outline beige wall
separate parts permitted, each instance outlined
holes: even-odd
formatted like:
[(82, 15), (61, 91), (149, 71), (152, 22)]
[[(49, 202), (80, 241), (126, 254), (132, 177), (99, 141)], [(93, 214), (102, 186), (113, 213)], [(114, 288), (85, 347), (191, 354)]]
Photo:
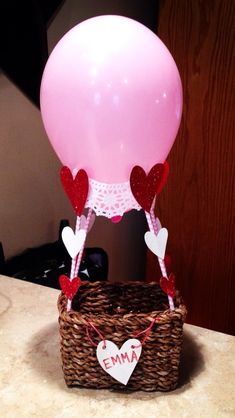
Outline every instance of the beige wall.
[(27, 247), (41, 244), (57, 238), (58, 223), (61, 218), (71, 217), (72, 213), (69, 206), (64, 198), (59, 182), (58, 175), (60, 164), (50, 146), (43, 129), (39, 110), (1, 73), (0, 78), (0, 113), (1, 117), (0, 130), (0, 158), (1, 164), (0, 187), (0, 239), (3, 243), (5, 255), (9, 257), (21, 251)]
[[(73, 226), (75, 219), (73, 212), (59, 182), (59, 171), (61, 166), (48, 141), (43, 128), (39, 111), (4, 75), (0, 74), (0, 138), (1, 143), (0, 154), (1, 167), (0, 186), (0, 240), (3, 244), (6, 257), (14, 255), (28, 247), (40, 245), (57, 239), (59, 220), (68, 218)], [(145, 267), (145, 248), (143, 238), (144, 231), (146, 227), (143, 213), (131, 212), (125, 216), (121, 223), (116, 225), (104, 218), (99, 217), (88, 237), (87, 246), (100, 246), (108, 252), (110, 264), (110, 278), (116, 280), (143, 278)], [(64, 33), (78, 22), (92, 15), (98, 14), (94, 4), (99, 4), (99, 14), (105, 13), (107, 1), (100, 2), (88, 1), (67, 0), (52, 23), (48, 30), (48, 37), (49, 49), (51, 50)]]

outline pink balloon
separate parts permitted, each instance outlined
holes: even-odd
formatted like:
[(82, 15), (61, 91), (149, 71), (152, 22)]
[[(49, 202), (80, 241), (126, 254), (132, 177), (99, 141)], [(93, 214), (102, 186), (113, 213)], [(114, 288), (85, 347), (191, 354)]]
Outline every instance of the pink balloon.
[(155, 34), (140, 23), (125, 17), (105, 15), (86, 20), (73, 28), (61, 39), (52, 52), (45, 67), (41, 85), (41, 112), (46, 131), (53, 147), (63, 164), (72, 170), (85, 169), (89, 177), (101, 182), (112, 183), (121, 183), (129, 180), (130, 172), (134, 165), (141, 165), (147, 173), (154, 164), (164, 162), (173, 144), (180, 124), (182, 109), (182, 89), (180, 77), (175, 63), (167, 48)]

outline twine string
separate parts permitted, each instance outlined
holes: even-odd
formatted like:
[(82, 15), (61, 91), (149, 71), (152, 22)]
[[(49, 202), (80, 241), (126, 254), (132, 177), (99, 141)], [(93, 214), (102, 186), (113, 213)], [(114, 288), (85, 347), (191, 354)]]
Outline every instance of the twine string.
[(141, 335), (144, 334), (145, 334), (143, 339), (138, 346), (134, 346), (133, 344), (132, 348), (139, 348), (139, 347), (144, 345), (150, 333), (153, 326), (158, 319), (159, 321), (159, 317), (157, 317), (153, 319), (150, 324), (145, 330), (137, 332), (134, 337), (136, 338)]
[[(153, 326), (158, 319), (159, 321), (159, 317), (157, 317), (153, 319), (150, 324), (147, 328), (141, 331), (139, 331), (135, 334), (134, 338), (136, 338), (141, 335), (144, 334), (145, 334), (143, 339), (140, 343), (140, 345), (136, 346), (132, 345), (131, 349), (132, 348), (139, 348), (139, 347), (144, 345), (151, 331)], [(103, 349), (107, 348), (106, 347), (106, 341), (104, 337), (101, 332), (97, 329), (91, 321), (88, 321), (87, 325), (86, 326), (86, 332), (88, 339), (92, 345), (96, 347), (98, 345), (92, 340), (89, 329), (90, 328), (96, 332), (103, 342)]]
[(93, 329), (101, 339), (103, 342), (103, 349), (107, 348), (106, 347), (106, 344), (105, 339), (103, 335), (101, 333), (94, 325), (91, 321), (88, 321), (86, 328), (86, 333), (89, 340), (92, 345), (96, 347), (97, 345), (92, 339), (90, 335), (89, 328)]

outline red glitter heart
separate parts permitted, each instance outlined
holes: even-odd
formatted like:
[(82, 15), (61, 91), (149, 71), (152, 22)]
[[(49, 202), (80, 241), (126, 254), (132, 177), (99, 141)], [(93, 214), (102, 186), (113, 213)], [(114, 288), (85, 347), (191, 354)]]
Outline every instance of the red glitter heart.
[(165, 277), (161, 277), (160, 282), (161, 289), (169, 296), (173, 298), (175, 295), (175, 277), (173, 273), (171, 273), (168, 279)]
[(145, 211), (149, 212), (152, 206), (153, 201), (155, 196), (159, 195), (164, 186), (165, 182), (166, 182), (169, 170), (169, 166), (167, 162), (163, 164), (157, 164), (152, 167), (148, 175), (147, 176), (145, 172), (141, 166), (135, 166), (132, 170), (130, 178), (130, 184), (133, 195), (136, 200)]
[(71, 280), (65, 275), (61, 275), (59, 278), (59, 281), (61, 289), (68, 299), (72, 300), (74, 296), (79, 288), (81, 284), (81, 281), (79, 277), (76, 277)]
[(89, 188), (89, 184), (88, 177), (86, 171), (82, 169), (78, 171), (74, 179), (69, 168), (65, 166), (60, 170), (60, 176), (63, 187), (75, 211), (78, 216), (81, 216), (86, 202)]

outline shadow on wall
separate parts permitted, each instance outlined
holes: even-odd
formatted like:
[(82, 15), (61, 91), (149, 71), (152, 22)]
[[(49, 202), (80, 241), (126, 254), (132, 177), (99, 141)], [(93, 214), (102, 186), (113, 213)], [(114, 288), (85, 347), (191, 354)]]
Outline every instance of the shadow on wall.
[(125, 16), (136, 20), (148, 27), (156, 33), (158, 16), (158, 0), (148, 0), (148, 4), (142, 0), (118, 0), (120, 1), (112, 0), (92, 0), (86, 0), (86, 3), (82, 0), (66, 0), (48, 30), (48, 50), (51, 51), (55, 45), (66, 32), (74, 26), (84, 20), (95, 16), (108, 14)]
[(0, 73), (0, 113), (1, 117), (0, 130), (1, 143), (0, 152), (1, 167), (0, 186), (0, 241), (2, 242), (6, 258), (13, 256), (27, 248), (37, 246), (57, 239), (58, 225), (61, 218), (72, 219), (72, 211), (60, 185), (59, 176), (60, 164), (50, 146), (43, 129), (39, 111), (4, 75)]

